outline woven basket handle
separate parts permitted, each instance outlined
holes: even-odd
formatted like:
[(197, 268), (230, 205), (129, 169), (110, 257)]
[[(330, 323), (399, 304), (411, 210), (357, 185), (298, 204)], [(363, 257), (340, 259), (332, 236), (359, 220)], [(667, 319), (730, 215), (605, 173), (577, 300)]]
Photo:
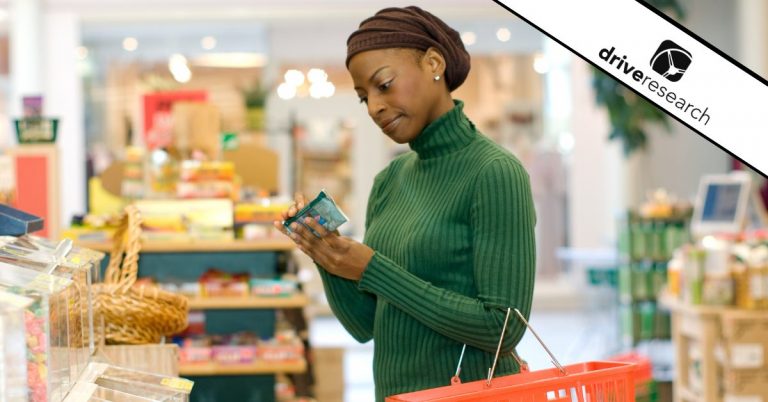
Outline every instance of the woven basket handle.
[(116, 231), (113, 238), (113, 243), (108, 266), (105, 275), (105, 283), (118, 285), (119, 291), (124, 292), (128, 291), (135, 282), (137, 278), (139, 253), (141, 246), (140, 242), (141, 232), (141, 217), (137, 206), (130, 205), (125, 208), (120, 225)]

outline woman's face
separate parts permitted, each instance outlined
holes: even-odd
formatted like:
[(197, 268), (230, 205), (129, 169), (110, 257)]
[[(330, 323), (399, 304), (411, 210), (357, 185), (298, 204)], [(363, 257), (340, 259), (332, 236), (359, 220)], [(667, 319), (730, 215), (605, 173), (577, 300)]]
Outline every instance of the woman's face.
[(399, 144), (408, 143), (417, 137), (425, 126), (439, 117), (436, 107), (442, 91), (447, 91), (443, 80), (435, 81), (434, 75), (442, 75), (442, 71), (434, 73), (435, 67), (434, 60), (427, 57), (419, 57), (419, 52), (411, 49), (401, 49), (397, 48), (365, 51), (353, 56), (348, 67), (354, 83), (355, 89), (362, 103), (367, 105), (369, 115), (385, 134)]

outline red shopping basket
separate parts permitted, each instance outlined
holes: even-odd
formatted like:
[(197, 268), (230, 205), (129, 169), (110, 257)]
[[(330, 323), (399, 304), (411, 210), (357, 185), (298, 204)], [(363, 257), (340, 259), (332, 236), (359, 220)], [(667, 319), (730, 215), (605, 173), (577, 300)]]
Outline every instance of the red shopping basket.
[[(595, 361), (564, 366), (560, 365), (519, 311), (515, 309), (518, 316), (528, 327), (549, 354), (557, 368), (546, 369), (528, 372), (525, 365), (521, 363), (522, 373), (493, 379), (493, 375), (501, 345), (500, 341), (493, 367), (489, 369), (489, 376), (487, 380), (480, 380), (462, 384), (457, 378), (460, 370), (461, 358), (451, 385), (387, 397), (386, 402), (430, 402), (434, 401), (447, 402), (620, 402), (635, 402), (634, 378), (636, 371), (633, 363), (619, 362)], [(507, 310), (507, 320), (510, 314)]]

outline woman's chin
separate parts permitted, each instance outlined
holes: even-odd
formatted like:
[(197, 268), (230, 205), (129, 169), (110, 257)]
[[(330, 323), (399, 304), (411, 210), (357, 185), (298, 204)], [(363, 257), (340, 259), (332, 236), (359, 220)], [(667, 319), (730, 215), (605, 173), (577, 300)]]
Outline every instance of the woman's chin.
[(406, 144), (408, 143), (413, 139), (409, 137), (411, 136), (401, 134), (397, 132), (393, 133), (389, 134), (385, 133), (385, 135), (395, 142), (399, 144)]

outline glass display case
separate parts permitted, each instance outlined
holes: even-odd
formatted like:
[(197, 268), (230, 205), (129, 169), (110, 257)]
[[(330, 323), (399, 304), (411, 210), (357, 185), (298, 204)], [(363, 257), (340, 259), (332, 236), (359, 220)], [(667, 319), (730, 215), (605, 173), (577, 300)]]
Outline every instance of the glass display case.
[(8, 402), (27, 402), (27, 373), (25, 323), (25, 312), (36, 300), (6, 292), (0, 291), (0, 400)]
[(71, 341), (69, 322), (73, 303), (70, 297), (74, 293), (72, 280), (27, 269), (0, 261), (0, 291), (31, 298), (34, 302), (24, 309), (24, 322), (26, 333), (26, 361), (28, 393), (28, 401), (36, 402), (61, 401), (74, 383), (71, 373), (70, 362), (74, 360), (70, 355), (71, 351), (76, 349), (81, 343)]
[(182, 378), (159, 375), (115, 366), (104, 363), (91, 362), (80, 380), (84, 382), (93, 383), (101, 387), (146, 398), (153, 401), (172, 402), (187, 402), (194, 382)]
[(74, 285), (69, 289), (71, 293), (68, 297), (71, 303), (68, 307), (68, 318), (71, 345), (76, 348), (70, 352), (70, 380), (75, 382), (86, 366), (95, 349), (93, 322), (93, 316), (91, 288), (95, 255), (89, 254), (82, 249), (74, 249), (71, 241), (67, 240), (54, 244), (43, 239), (27, 236), (17, 238), (13, 237), (0, 237), (0, 261), (39, 272), (71, 280)]
[(90, 309), (93, 304), (92, 284), (101, 282), (101, 265), (102, 261), (105, 257), (104, 253), (91, 249), (74, 246), (67, 240), (57, 243), (51, 241), (44, 238), (31, 235), (26, 235), (16, 239), (17, 244), (22, 245), (28, 244), (30, 248), (37, 247), (43, 249), (47, 249), (55, 252), (62, 249), (62, 247), (71, 248), (65, 257), (67, 264), (73, 264), (86, 269), (91, 273), (86, 279), (89, 281), (86, 289), (88, 292), (86, 296), (88, 300), (88, 327), (94, 329), (85, 333), (91, 336), (90, 342), (90, 354), (96, 353), (95, 352), (98, 341), (103, 341), (104, 323), (100, 317), (97, 317), (97, 311)]

